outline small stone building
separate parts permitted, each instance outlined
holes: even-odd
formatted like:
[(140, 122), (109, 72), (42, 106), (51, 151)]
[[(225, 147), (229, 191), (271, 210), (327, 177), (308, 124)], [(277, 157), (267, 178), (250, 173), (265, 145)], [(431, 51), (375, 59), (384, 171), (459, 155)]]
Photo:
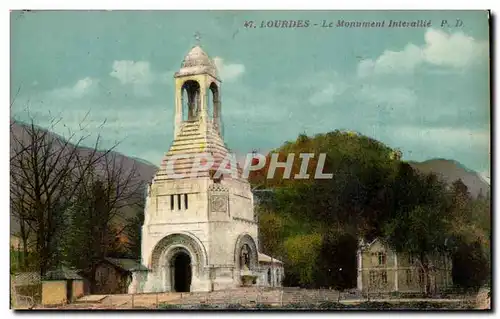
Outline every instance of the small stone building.
[(260, 252), (258, 255), (260, 273), (257, 284), (260, 286), (269, 287), (281, 287), (284, 276), (284, 271), (283, 262), (277, 259), (271, 257)]
[(42, 279), (42, 304), (45, 306), (52, 306), (64, 304), (71, 302), (84, 295), (84, 282), (82, 277), (78, 275), (76, 271), (67, 268), (63, 266), (59, 268), (48, 272)]
[[(361, 240), (357, 254), (358, 269), (357, 284), (358, 290), (364, 293), (388, 293), (393, 292), (416, 293), (423, 293), (427, 284), (427, 279), (416, 257), (409, 254), (397, 253), (391, 249), (381, 239), (376, 239), (368, 244)], [(452, 285), (452, 266), (450, 258), (440, 255), (432, 256), (429, 264), (431, 281), (430, 284), (432, 290), (437, 291), (444, 289)]]
[(143, 266), (138, 262), (132, 259), (112, 258), (105, 258), (97, 267), (95, 275), (96, 288), (94, 293), (101, 294), (125, 294), (129, 292), (129, 287), (135, 273), (147, 272), (147, 268)]

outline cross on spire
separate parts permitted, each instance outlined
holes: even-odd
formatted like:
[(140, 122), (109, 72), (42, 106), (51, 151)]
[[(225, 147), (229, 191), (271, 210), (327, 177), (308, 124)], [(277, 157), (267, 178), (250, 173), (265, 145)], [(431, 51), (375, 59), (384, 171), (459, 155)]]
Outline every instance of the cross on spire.
[(196, 41), (196, 44), (199, 45), (200, 45), (200, 41), (201, 37), (200, 33), (197, 31), (196, 31), (194, 36)]

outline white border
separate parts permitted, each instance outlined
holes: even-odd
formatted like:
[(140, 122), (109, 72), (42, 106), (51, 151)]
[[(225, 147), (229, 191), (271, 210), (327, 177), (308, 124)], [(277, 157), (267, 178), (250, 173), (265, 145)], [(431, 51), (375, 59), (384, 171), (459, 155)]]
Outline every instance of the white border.
[[(10, 62), (9, 57), (10, 17), (9, 10), (26, 9), (106, 9), (123, 10), (168, 9), (172, 10), (193, 9), (201, 10), (205, 9), (216, 10), (220, 9), (245, 10), (310, 10), (314, 9), (345, 10), (358, 10), (362, 9), (381, 10), (387, 9), (412, 10), (439, 10), (452, 9), (459, 10), (474, 9), (478, 10), (491, 9), (494, 13), (499, 14), (499, 1), (487, 0), (475, 0), (430, 1), (416, 0), (403, 2), (399, 0), (358, 1), (352, 0), (340, 3), (336, 2), (313, 0), (301, 1), (293, 0), (283, 1), (271, 0), (246, 2), (244, 5), (237, 1), (223, 0), (202, 1), (198, 0), (180, 1), (173, 3), (169, 1), (143, 1), (75, 0), (60, 0), (48, 2), (38, 1), (26, 1), (5, 0), (1, 2), (2, 8), (1, 30), (2, 42), (7, 44), (1, 52), (2, 60), (2, 102), (9, 104)], [(1, 223), (4, 249), (6, 249), (10, 231), (8, 218), (9, 206), (9, 161), (6, 151), (5, 155), (1, 157), (2, 167), (0, 179), (2, 188), (0, 195), (5, 223)], [(4, 279), (4, 294), (2, 294), (3, 307), (1, 309), (2, 315), (13, 316), (15, 312), (9, 311), (9, 300), (7, 296), (10, 294), (8, 271), (10, 262), (2, 262), (0, 273)], [(4, 122), (0, 136), (2, 148), (6, 150), (9, 146), (9, 133), (8, 129), (9, 109), (5, 106), (0, 109), (2, 113), (0, 117)], [(121, 313), (101, 313), (96, 315), (115, 316), (121, 316)], [(258, 313), (262, 317), (270, 316), (275, 313)], [(36, 316), (50, 316), (50, 313), (37, 313)], [(494, 230), (498, 230), (498, 218), (496, 218)], [(498, 41), (498, 31), (493, 40), (493, 44)], [(359, 317), (365, 315), (357, 313), (349, 315)], [(166, 316), (178, 316), (174, 313), (165, 313)], [(195, 315), (213, 316), (214, 314), (207, 313)], [(494, 88), (498, 92), (498, 78)], [(143, 313), (142, 316), (160, 315)], [(492, 170), (495, 174), (495, 181), (497, 176), (496, 170)], [(8, 252), (4, 251), (4, 256), (9, 256)], [(252, 314), (246, 313), (240, 316), (248, 316)], [(497, 123), (498, 112), (494, 119)], [(496, 17), (495, 26), (500, 17)], [(447, 314), (436, 314), (442, 316), (447, 316)], [(495, 188), (494, 197), (498, 192)], [(130, 313), (134, 316), (138, 313)], [(495, 256), (497, 251), (495, 247)], [(303, 316), (308, 314), (299, 314)], [(77, 313), (72, 314), (83, 315)]]

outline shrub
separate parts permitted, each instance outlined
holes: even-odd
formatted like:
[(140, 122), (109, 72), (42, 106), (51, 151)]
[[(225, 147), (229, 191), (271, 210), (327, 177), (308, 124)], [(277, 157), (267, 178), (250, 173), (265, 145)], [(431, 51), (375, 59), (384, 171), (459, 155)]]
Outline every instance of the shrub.
[(358, 305), (359, 308), (368, 309), (385, 309), (394, 308), (395, 305), (387, 302), (376, 302), (366, 301), (368, 302), (363, 302)]
[(201, 309), (210, 309), (215, 308), (212, 305), (204, 303), (202, 303), (198, 305), (194, 308)]
[(288, 309), (310, 309), (314, 308), (314, 305), (310, 305), (302, 303), (289, 303), (284, 305), (283, 308)]
[(179, 305), (173, 304), (164, 303), (160, 303), (158, 306), (158, 309), (179, 309), (180, 307)]
[(341, 303), (330, 301), (325, 301), (327, 302), (323, 302), (316, 306), (319, 309), (341, 309), (348, 308), (350, 307)]
[(243, 305), (239, 304), (229, 304), (224, 308), (229, 309), (244, 309), (245, 307)]

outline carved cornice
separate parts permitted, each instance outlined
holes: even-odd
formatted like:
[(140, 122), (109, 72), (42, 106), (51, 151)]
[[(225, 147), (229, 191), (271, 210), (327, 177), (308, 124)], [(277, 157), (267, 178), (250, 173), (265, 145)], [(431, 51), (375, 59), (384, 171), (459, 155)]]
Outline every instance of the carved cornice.
[(256, 224), (258, 223), (252, 220), (247, 219), (238, 217), (233, 217), (233, 220), (241, 221), (246, 222), (252, 224)]

